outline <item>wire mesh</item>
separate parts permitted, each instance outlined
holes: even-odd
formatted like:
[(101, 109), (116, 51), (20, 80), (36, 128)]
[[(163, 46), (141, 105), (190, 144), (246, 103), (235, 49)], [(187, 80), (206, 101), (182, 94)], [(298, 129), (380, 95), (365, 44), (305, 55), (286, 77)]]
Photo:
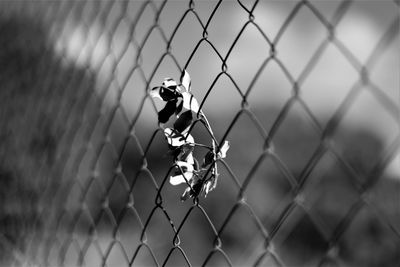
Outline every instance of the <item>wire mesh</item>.
[[(47, 158), (17, 158), (9, 162), (19, 162), (24, 170), (20, 183), (32, 190), (35, 198), (17, 200), (25, 207), (28, 200), (35, 211), (33, 220), (24, 213), (20, 220), (31, 221), (25, 226), (16, 226), (22, 233), (18, 240), (4, 228), (0, 241), (3, 261), (10, 265), (67, 266), (223, 266), (395, 266), (400, 260), (398, 253), (400, 245), (399, 173), (389, 172), (395, 167), (400, 143), (399, 124), (399, 55), (399, 1), (393, 1), (190, 1), (150, 1), (26, 1), (1, 3), (3, 23), (22, 36), (39, 27), (44, 36), (22, 37), (10, 45), (22, 43), (17, 49), (36, 55), (38, 73), (32, 74), (38, 81), (21, 79), (36, 89), (18, 100), (14, 108), (28, 110), (14, 129), (28, 136), (30, 128), (50, 128), (54, 139), (43, 141), (46, 148), (54, 141), (58, 146)], [(164, 77), (177, 77), (186, 68), (192, 76), (193, 92), (208, 115), (219, 140), (230, 140), (232, 145), (226, 159), (221, 161), (221, 183), (208, 197), (182, 203), (178, 200), (182, 190), (168, 185), (172, 162), (168, 156), (162, 128), (157, 122), (158, 103), (149, 96), (150, 88), (158, 85)], [(380, 12), (378, 27), (364, 46), (350, 37), (361, 38), (350, 22), (362, 11), (371, 16)], [(191, 132), (203, 141), (208, 138), (204, 128), (194, 127)], [(42, 38), (43, 47), (35, 48), (38, 38)], [(6, 74), (2, 70), (1, 81), (4, 88)], [(39, 126), (44, 117), (50, 126)], [(22, 145), (15, 150), (23, 152), (26, 148)], [(22, 76), (18, 67), (13, 75)], [(341, 91), (341, 98), (330, 92)], [(7, 224), (2, 212), (2, 227)], [(366, 107), (359, 103), (367, 97)], [(13, 120), (5, 116), (1, 122)]]

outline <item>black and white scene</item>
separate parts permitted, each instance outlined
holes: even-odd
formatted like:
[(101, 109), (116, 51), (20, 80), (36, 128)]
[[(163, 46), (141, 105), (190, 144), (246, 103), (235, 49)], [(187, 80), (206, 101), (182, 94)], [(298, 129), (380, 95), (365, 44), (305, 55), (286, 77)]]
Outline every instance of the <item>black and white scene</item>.
[(126, 267), (169, 266), (362, 267), (398, 267), (400, 263), (400, 0), (17, 0), (0, 0), (0, 267)]

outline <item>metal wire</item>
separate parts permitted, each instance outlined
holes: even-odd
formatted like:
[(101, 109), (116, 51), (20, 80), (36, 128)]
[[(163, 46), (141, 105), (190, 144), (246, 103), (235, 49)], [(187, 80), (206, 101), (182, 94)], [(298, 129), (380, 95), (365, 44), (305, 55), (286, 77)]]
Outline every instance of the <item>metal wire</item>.
[[(65, 44), (78, 35), (83, 40), (78, 46), (73, 63), (67, 47), (58, 51), (56, 67), (49, 69), (45, 89), (62, 83), (63, 88), (60, 102), (47, 105), (45, 96), (31, 104), (54, 114), (55, 120), (65, 122), (66, 128), (60, 139), (62, 149), (52, 169), (58, 176), (57, 182), (45, 182), (38, 206), (42, 207), (38, 216), (44, 223), (29, 236), (24, 252), (18, 251), (14, 264), (19, 265), (25, 261), (43, 266), (114, 266), (217, 265), (292, 266), (299, 263), (291, 260), (282, 244), (300, 225), (299, 212), (311, 220), (310, 224), (322, 239), (317, 255), (311, 257), (312, 262), (302, 263), (317, 266), (339, 265), (353, 256), (342, 254), (344, 241), (354, 222), (367, 209), (389, 230), (393, 246), (399, 246), (400, 230), (391, 216), (400, 210), (381, 211), (371, 193), (383, 179), (384, 171), (397, 155), (400, 144), (400, 135), (398, 130), (391, 142), (376, 158), (366, 173), (359, 170), (343, 155), (335, 135), (346, 115), (363, 93), (369, 92), (386, 113), (398, 124), (399, 112), (398, 99), (391, 99), (371, 77), (377, 63), (389, 46), (398, 40), (400, 17), (398, 11), (365, 61), (360, 61), (336, 33), (336, 29), (357, 1), (339, 1), (330, 19), (320, 11), (315, 2), (306, 0), (291, 2), (290, 11), (274, 36), (264, 30), (256, 14), (261, 1), (242, 1), (228, 2), (242, 10), (246, 17), (229, 46), (222, 49), (215, 44), (210, 34), (216, 18), (226, 11), (222, 0), (213, 2), (207, 16), (199, 12), (200, 1), (179, 1), (180, 13), (175, 13), (177, 24), (171, 29), (166, 29), (162, 16), (167, 12), (170, 1), (100, 1), (22, 2), (5, 6), (23, 14), (42, 14), (35, 19), (41, 20), (50, 33), (49, 40), (63, 40)], [(166, 167), (164, 158), (156, 156), (154, 151), (161, 148), (162, 130), (156, 123), (157, 105), (148, 95), (150, 87), (158, 85), (158, 76), (163, 63), (169, 58), (172, 75), (196, 65), (201, 49), (206, 46), (220, 67), (220, 71), (210, 78), (211, 83), (200, 102), (204, 110), (219, 83), (224, 77), (231, 82), (232, 94), (240, 95), (240, 103), (226, 129), (222, 130), (219, 142), (230, 139), (239, 121), (246, 117), (263, 142), (260, 152), (246, 151), (255, 154), (250, 169), (245, 177), (236, 173), (228, 158), (222, 162), (225, 185), (230, 184), (226, 192), (233, 201), (229, 205), (221, 203), (207, 204), (208, 198), (182, 204), (167, 182), (173, 168)], [(301, 95), (306, 82), (329, 47), (334, 47), (358, 74), (347, 95), (325, 124)], [(340, 220), (331, 227), (307, 200), (313, 187), (313, 174), (327, 155), (335, 160), (340, 169), (351, 179), (348, 186), (358, 197), (341, 211)], [(306, 10), (325, 31), (325, 35), (298, 75), (294, 75), (281, 56), (280, 44), (300, 13)], [(295, 106), (302, 108), (307, 126), (316, 138), (312, 153), (304, 166), (295, 173), (277, 150), (276, 140)], [(257, 83), (271, 64), (278, 66), (291, 88), (291, 92), (268, 129), (264, 124), (249, 99)], [(247, 198), (262, 166), (266, 161), (270, 160), (288, 185), (287, 194), (278, 201), (278, 214), (265, 218)], [(245, 88), (230, 71), (230, 60), (238, 43), (250, 28), (257, 31), (266, 51), (260, 51), (260, 57), (265, 57)], [(228, 229), (242, 212), (247, 216), (243, 224), (252, 224), (262, 245), (239, 260), (234, 254), (238, 252), (230, 248)], [(201, 29), (198, 36), (190, 35), (193, 48), (183, 61), (179, 50), (174, 50), (176, 38), (189, 19)], [(187, 246), (190, 235), (186, 231), (198, 232), (197, 227), (206, 228), (211, 240), (205, 248), (200, 244)], [(146, 49), (154, 49), (151, 39), (156, 33), (159, 38), (161, 50), (155, 63), (147, 63)], [(128, 90), (133, 90), (136, 99), (133, 113), (124, 103)], [(57, 75), (66, 65), (79, 66), (79, 70), (71, 69), (69, 80)], [(398, 10), (399, 1), (382, 1), (386, 5)], [(124, 29), (125, 36), (116, 36), (120, 28)], [(152, 127), (143, 125), (145, 120), (151, 121)], [(113, 41), (122, 39), (120, 47)], [(380, 266), (364, 262), (365, 266)]]

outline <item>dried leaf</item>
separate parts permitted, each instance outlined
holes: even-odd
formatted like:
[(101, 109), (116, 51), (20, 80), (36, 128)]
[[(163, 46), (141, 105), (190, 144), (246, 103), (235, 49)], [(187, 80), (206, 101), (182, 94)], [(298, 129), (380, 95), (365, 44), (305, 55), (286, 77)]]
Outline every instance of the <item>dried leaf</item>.
[(185, 70), (183, 70), (181, 76), (180, 80), (182, 85), (184, 86), (187, 92), (190, 92), (191, 90), (191, 79), (189, 73)]
[(162, 84), (164, 87), (173, 88), (175, 87), (175, 89), (178, 85), (176, 81), (174, 79), (170, 78), (165, 78)]
[(184, 192), (182, 196), (181, 197), (181, 201), (185, 201), (189, 198), (191, 194), (190, 195), (191, 191), (191, 188), (189, 187), (187, 187)]
[(201, 193), (203, 186), (203, 180), (201, 179), (194, 179), (194, 181), (192, 183), (191, 197), (196, 197)]
[(205, 188), (205, 195), (206, 197), (208, 193), (216, 188), (218, 179), (218, 174), (216, 174), (212, 176), (211, 177), (206, 183)]
[(163, 100), (160, 95), (160, 88), (162, 87), (154, 87), (150, 92), (150, 96), (154, 98), (158, 98), (162, 100)]
[(176, 90), (176, 87), (174, 88), (163, 87), (159, 87), (159, 94), (162, 100), (167, 101), (175, 100), (179, 97), (182, 96), (181, 93)]
[(194, 168), (193, 165), (187, 162), (181, 161), (177, 161), (176, 163), (180, 168), (177, 169), (177, 175), (171, 176), (170, 179), (170, 183), (173, 185), (177, 185), (183, 183), (188, 183), (192, 179), (193, 175)]
[(193, 96), (193, 95), (187, 92), (183, 92), (182, 94), (183, 98), (183, 106), (185, 109), (193, 111), (194, 113), (198, 113), (199, 109), (199, 105), (197, 101)]
[(208, 151), (203, 160), (203, 162), (202, 167), (204, 168), (213, 163), (214, 159), (214, 154), (211, 150), (209, 151)]
[(182, 146), (181, 145), (181, 150), (179, 155), (177, 156), (177, 160), (189, 162), (189, 160), (193, 160), (193, 156), (192, 153), (194, 149), (194, 146), (190, 144), (186, 144)]
[(196, 158), (192, 158), (194, 159), (194, 167), (197, 172), (199, 169), (199, 164)]
[(174, 125), (173, 124), (175, 130), (181, 133), (185, 131), (192, 123), (193, 120), (192, 111), (188, 110), (190, 111), (183, 112), (175, 122)]
[(182, 111), (183, 105), (183, 98), (179, 97), (178, 96), (178, 100), (177, 98), (178, 102), (177, 107), (175, 113), (177, 115)]
[(164, 135), (166, 136), (168, 144), (174, 147), (179, 147), (186, 144), (192, 144), (195, 142), (194, 141), (193, 137), (189, 134), (182, 135), (182, 134), (170, 128), (166, 128), (164, 131)]
[(219, 152), (218, 153), (218, 158), (225, 158), (226, 156), (226, 154), (230, 147), (229, 141), (224, 141), (223, 145), (221, 147)]
[(169, 119), (175, 112), (176, 110), (176, 105), (177, 101), (175, 100), (176, 101), (168, 101), (163, 109), (158, 112), (158, 121), (161, 123), (166, 123)]

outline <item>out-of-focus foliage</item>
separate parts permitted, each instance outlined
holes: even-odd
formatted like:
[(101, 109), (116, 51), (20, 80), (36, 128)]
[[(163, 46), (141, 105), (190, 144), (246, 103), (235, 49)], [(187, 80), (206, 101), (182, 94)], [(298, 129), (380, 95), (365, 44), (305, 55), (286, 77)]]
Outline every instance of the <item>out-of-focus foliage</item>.
[(31, 17), (26, 17), (12, 13), (7, 14), (0, 15), (0, 171), (0, 258), (1, 266), (19, 265), (25, 262), (25, 253), (30, 241), (37, 243), (35, 234), (45, 230), (44, 225), (53, 212), (49, 208), (52, 203), (49, 199), (49, 194), (56, 201), (55, 196), (60, 195), (59, 188), (64, 186), (62, 179), (62, 173), (76, 129), (76, 125), (80, 122), (83, 110), (94, 110), (88, 103), (89, 98), (94, 92), (94, 80), (82, 69), (61, 64), (60, 58), (54, 55), (52, 45), (48, 39), (48, 34), (40, 21)]

